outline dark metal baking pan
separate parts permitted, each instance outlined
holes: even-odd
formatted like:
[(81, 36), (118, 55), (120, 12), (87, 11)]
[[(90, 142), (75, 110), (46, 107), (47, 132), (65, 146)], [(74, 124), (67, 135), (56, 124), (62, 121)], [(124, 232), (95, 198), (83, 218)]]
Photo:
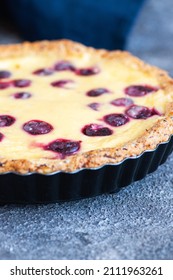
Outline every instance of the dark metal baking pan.
[(101, 194), (115, 192), (135, 181), (140, 180), (150, 173), (156, 170), (158, 166), (164, 163), (172, 151), (173, 149), (173, 137), (172, 135), (168, 141), (160, 144), (153, 150), (149, 150), (144, 152), (139, 156), (128, 158), (117, 164), (109, 164), (97, 168), (87, 169), (82, 169), (71, 173), (59, 172), (47, 175), (44, 175), (36, 173), (32, 173), (24, 175), (9, 172), (0, 175), (0, 204), (13, 203), (31, 204), (38, 203), (48, 203), (81, 199), (96, 196)]

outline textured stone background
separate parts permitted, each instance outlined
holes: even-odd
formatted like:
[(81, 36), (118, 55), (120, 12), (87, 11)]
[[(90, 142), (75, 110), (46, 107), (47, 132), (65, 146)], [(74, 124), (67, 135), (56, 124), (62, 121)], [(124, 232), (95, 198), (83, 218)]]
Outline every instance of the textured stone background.
[[(24, 206), (8, 205), (0, 207), (0, 259), (173, 259), (173, 155), (168, 161), (155, 172), (139, 182), (133, 184), (122, 190), (117, 194), (105, 195), (80, 201), (69, 202), (45, 205), (29, 206)], [(143, 9), (137, 21), (129, 40), (128, 49), (135, 54), (148, 62), (159, 66), (167, 70), (173, 75), (173, 6), (171, 0), (148, 0)], [(1, 24), (0, 29), (0, 43), (8, 43), (21, 41), (20, 37), (9, 27)]]

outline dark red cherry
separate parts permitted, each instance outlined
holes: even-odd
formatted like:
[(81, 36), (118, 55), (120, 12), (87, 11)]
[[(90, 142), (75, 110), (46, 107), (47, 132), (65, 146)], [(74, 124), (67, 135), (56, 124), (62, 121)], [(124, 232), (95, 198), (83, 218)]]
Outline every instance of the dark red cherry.
[(43, 76), (48, 76), (53, 74), (54, 73), (53, 69), (47, 68), (43, 68), (39, 69), (33, 72), (34, 75)]
[(111, 103), (112, 105), (117, 106), (122, 106), (127, 107), (133, 104), (134, 103), (132, 99), (128, 98), (120, 98), (113, 100)]
[(82, 141), (76, 141), (65, 139), (58, 139), (54, 141), (45, 146), (44, 147), (45, 150), (50, 150), (54, 152), (59, 153), (62, 157), (71, 155), (77, 152), (80, 148), (80, 142)]
[(4, 136), (1, 132), (0, 135), (0, 142), (3, 140)]
[(95, 88), (97, 89), (93, 89), (87, 92), (86, 95), (90, 97), (97, 97), (103, 94), (111, 92), (107, 89), (105, 88)]
[(111, 114), (104, 116), (103, 120), (108, 124), (115, 127), (121, 126), (125, 124), (129, 121), (129, 119), (126, 115), (117, 113), (112, 113), (114, 114)]
[(107, 136), (113, 134), (113, 131), (107, 127), (101, 126), (103, 125), (94, 124), (90, 124), (85, 126), (82, 128), (82, 133), (86, 135), (87, 136)]
[(158, 91), (158, 88), (152, 86), (146, 85), (134, 85), (130, 86), (126, 88), (125, 89), (124, 91), (126, 92), (124, 93), (130, 96), (139, 97), (144, 96), (149, 93)]
[(33, 120), (29, 121), (23, 125), (23, 129), (27, 132), (32, 135), (37, 135), (46, 134), (50, 132), (53, 128), (54, 127), (50, 124), (44, 121), (38, 120)]
[(55, 70), (58, 71), (65, 71), (69, 70), (70, 71), (74, 71), (75, 69), (74, 65), (68, 61), (61, 61), (57, 63), (56, 63), (54, 67)]
[(20, 93), (15, 93), (13, 96), (14, 98), (19, 99), (27, 99), (31, 97), (32, 96), (31, 93), (27, 92), (18, 92)]
[(154, 115), (160, 115), (160, 113), (156, 110), (153, 108), (154, 109), (150, 109), (144, 106), (134, 105), (131, 106), (131, 107), (127, 109), (125, 113), (130, 117), (136, 119), (146, 119)]
[(66, 88), (66, 85), (70, 83), (74, 83), (74, 81), (69, 79), (67, 80), (62, 80), (56, 81), (51, 83), (52, 86), (55, 87)]
[(98, 74), (100, 71), (101, 70), (97, 67), (91, 67), (89, 68), (81, 68), (76, 70), (75, 72), (77, 75), (84, 76), (88, 76)]
[(3, 127), (10, 126), (15, 122), (15, 118), (9, 115), (0, 115), (0, 127)]
[(24, 79), (16, 79), (18, 80), (14, 80), (13, 83), (14, 86), (17, 87), (21, 88), (30, 86), (31, 82), (30, 80)]
[(11, 76), (11, 72), (4, 70), (0, 70), (0, 79), (5, 79), (10, 77)]
[(94, 110), (97, 111), (98, 111), (100, 104), (98, 103), (91, 103), (87, 105), (89, 106), (87, 107), (89, 107)]
[(6, 89), (12, 86), (12, 82), (10, 81), (8, 82), (0, 82), (0, 90)]

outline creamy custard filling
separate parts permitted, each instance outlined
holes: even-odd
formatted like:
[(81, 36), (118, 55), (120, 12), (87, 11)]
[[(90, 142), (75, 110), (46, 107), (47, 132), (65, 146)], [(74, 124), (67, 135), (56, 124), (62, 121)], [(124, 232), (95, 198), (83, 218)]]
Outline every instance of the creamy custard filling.
[[(72, 146), (68, 143), (68, 148), (64, 156), (104, 148), (110, 148), (117, 147), (142, 135), (146, 129), (152, 127), (155, 122), (165, 114), (166, 106), (172, 98), (161, 89), (155, 76), (126, 65), (115, 60), (113, 61), (99, 60), (97, 56), (91, 58), (89, 54), (83, 54), (76, 58), (69, 56), (58, 58), (52, 54), (48, 54), (47, 57), (37, 56), (31, 56), (18, 59), (13, 58), (4, 60), (2, 59), (0, 63), (0, 71), (10, 70), (11, 76), (0, 80), (0, 131), (3, 136), (0, 143), (1, 150), (0, 154), (0, 158), (37, 160), (45, 158), (58, 158), (60, 154), (60, 144), (54, 143), (54, 150), (51, 148), (55, 140), (60, 139), (65, 145), (67, 140), (78, 143), (80, 147)], [(130, 86), (141, 86), (154, 88), (154, 90), (142, 96), (130, 96), (125, 93), (125, 89)], [(78, 69), (63, 69), (52, 71), (50, 69), (55, 68), (56, 63), (64, 60), (68, 61)], [(50, 124), (49, 128), (46, 127), (46, 133), (31, 134), (33, 121), (38, 121), (42, 122), (37, 128), (40, 132), (45, 131), (45, 123)], [(128, 98), (133, 102), (129, 105), (117, 106), (113, 104), (113, 100)], [(15, 122), (8, 126), (3, 124), (4, 120), (1, 120), (1, 116), (10, 116), (15, 118)], [(16, 86), (14, 81), (24, 79), (29, 80), (30, 84), (25, 86), (20, 84)], [(101, 93), (95, 96), (87, 94), (89, 91), (99, 89)], [(113, 123), (104, 118), (108, 115), (114, 115)], [(11, 83), (9, 87), (2, 89), (1, 84), (8, 82)], [(41, 71), (38, 69), (47, 69), (46, 75), (34, 72)], [(122, 116), (118, 121), (117, 119), (120, 114), (126, 117), (125, 123), (122, 124)], [(134, 118), (132, 114), (138, 110), (139, 110), (138, 118)], [(141, 106), (147, 107), (149, 111), (141, 112)], [(131, 116), (129, 110), (133, 105), (138, 107), (132, 110)], [(115, 114), (116, 116), (116, 122), (114, 122)], [(68, 149), (74, 150), (70, 153)], [(84, 134), (89, 132), (91, 135)]]

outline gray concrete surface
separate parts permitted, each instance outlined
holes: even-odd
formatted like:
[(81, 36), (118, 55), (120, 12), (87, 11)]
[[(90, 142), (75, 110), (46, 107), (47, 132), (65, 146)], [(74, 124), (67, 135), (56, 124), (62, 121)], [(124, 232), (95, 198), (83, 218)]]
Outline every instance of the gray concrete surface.
[[(0, 207), (0, 259), (119, 259), (173, 259), (173, 154), (158, 170), (141, 181), (133, 184), (121, 190), (118, 194), (104, 195), (79, 201), (51, 204), (47, 205), (25, 206), (8, 205)], [(172, 45), (173, 33), (173, 6), (171, 0), (161, 1), (148, 0), (141, 13), (137, 21), (129, 40), (128, 49), (136, 55), (151, 63), (159, 66), (167, 70), (173, 75), (173, 49)], [(0, 42), (7, 43), (22, 40), (14, 32), (5, 29), (1, 25), (0, 30)]]

